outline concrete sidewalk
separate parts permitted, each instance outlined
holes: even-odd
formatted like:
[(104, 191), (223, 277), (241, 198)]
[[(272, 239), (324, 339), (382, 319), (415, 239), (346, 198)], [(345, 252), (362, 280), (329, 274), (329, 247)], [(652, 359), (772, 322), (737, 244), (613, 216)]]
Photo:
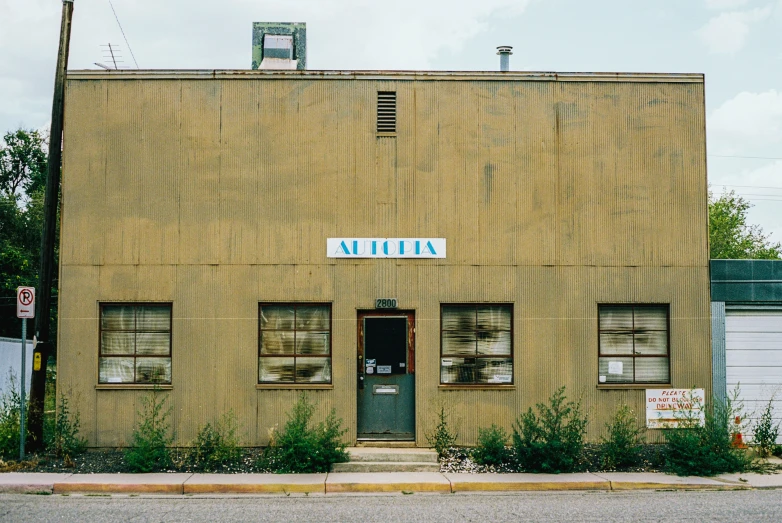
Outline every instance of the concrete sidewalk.
[(6, 473), (0, 474), (0, 493), (109, 494), (266, 494), (395, 493), (428, 492), (451, 493), (473, 491), (492, 492), (529, 491), (597, 490), (608, 491), (647, 489), (675, 490), (727, 490), (761, 488), (782, 488), (782, 474), (728, 474), (712, 478), (694, 477), (681, 477), (659, 473), (596, 473), (552, 474), (458, 474), (422, 472), (394, 473), (261, 474), (205, 474), (171, 473), (139, 474), (90, 474)]

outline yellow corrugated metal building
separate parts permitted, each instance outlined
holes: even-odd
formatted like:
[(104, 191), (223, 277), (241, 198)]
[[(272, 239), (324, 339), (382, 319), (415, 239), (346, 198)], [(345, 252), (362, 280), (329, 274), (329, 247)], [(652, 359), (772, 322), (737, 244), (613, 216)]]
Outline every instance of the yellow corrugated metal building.
[(70, 71), (66, 89), (59, 302), (58, 387), (78, 409), (90, 447), (127, 445), (142, 398), (154, 387), (168, 394), (176, 445), (189, 443), (200, 427), (232, 409), (240, 422), (245, 445), (265, 445), (270, 427), (283, 423), (300, 390), (309, 392), (322, 418), (333, 406), (349, 430), (345, 439), (412, 440), (424, 447), (440, 404), (449, 408), (462, 445), (475, 443), (478, 428), (496, 423), (508, 429), (517, 415), (563, 386), (571, 398), (581, 397), (591, 418), (589, 437), (595, 440), (617, 405), (629, 403), (643, 423), (646, 388), (711, 388), (704, 86), (702, 75), (299, 71)]

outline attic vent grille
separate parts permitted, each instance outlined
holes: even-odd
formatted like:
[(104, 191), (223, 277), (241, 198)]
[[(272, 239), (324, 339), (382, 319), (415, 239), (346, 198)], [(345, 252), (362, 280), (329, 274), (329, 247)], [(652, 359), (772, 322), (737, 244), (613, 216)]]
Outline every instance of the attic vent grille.
[(396, 92), (379, 91), (377, 94), (377, 133), (396, 133)]

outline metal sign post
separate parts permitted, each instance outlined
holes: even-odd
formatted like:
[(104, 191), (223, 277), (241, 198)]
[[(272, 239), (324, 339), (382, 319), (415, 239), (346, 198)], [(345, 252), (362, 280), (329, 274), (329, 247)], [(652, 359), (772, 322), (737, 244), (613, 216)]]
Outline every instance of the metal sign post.
[(25, 450), (25, 436), (26, 432), (25, 421), (25, 414), (26, 392), (25, 388), (26, 370), (26, 350), (27, 318), (34, 318), (35, 304), (35, 289), (32, 287), (17, 287), (17, 317), (22, 319), (22, 325), (21, 348), (22, 349), (21, 360), (20, 415), (20, 460), (24, 460)]

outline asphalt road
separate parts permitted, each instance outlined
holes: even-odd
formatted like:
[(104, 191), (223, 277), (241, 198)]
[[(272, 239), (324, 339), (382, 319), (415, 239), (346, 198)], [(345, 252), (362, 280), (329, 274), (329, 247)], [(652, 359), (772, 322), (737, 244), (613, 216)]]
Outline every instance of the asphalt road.
[(413, 522), (598, 521), (602, 523), (618, 521), (722, 521), (730, 522), (782, 521), (782, 490), (689, 492), (666, 491), (483, 494), (329, 495), (279, 497), (275, 496), (165, 497), (0, 495), (0, 521), (27, 522), (93, 522), (116, 521), (145, 522), (236, 521), (271, 522), (317, 522), (336, 521), (381, 522), (408, 521)]

